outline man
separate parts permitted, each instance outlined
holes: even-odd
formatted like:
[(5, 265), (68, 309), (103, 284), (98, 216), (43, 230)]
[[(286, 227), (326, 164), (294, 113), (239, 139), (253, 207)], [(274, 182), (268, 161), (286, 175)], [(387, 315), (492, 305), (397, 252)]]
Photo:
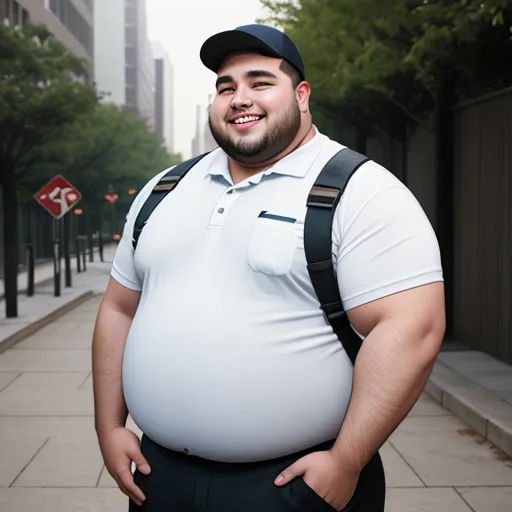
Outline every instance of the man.
[[(340, 293), (351, 324), (364, 340), (354, 367), (323, 314), (309, 280), (304, 253), (304, 222), (306, 199), (313, 183), (327, 161), (343, 147), (320, 133), (313, 124), (309, 105), (310, 91), (299, 51), (284, 33), (262, 25), (250, 25), (216, 35), (206, 41), (201, 51), (202, 62), (217, 74), (216, 95), (210, 109), (210, 126), (219, 148), (203, 158), (153, 212), (142, 233), (135, 251), (132, 242), (135, 217), (165, 171), (149, 182), (131, 207), (112, 269), (112, 276), (98, 315), (93, 344), (93, 369), (97, 432), (106, 467), (130, 499), (130, 511), (165, 512), (211, 511), (216, 512), (346, 511), (383, 512), (385, 479), (377, 452), (408, 413), (424, 389), (444, 334), (443, 279), (437, 242), (429, 222), (414, 197), (398, 179), (374, 162), (368, 161), (352, 176), (337, 209), (332, 232), (332, 248)], [(128, 412), (144, 433), (141, 448), (135, 435), (124, 427)]]

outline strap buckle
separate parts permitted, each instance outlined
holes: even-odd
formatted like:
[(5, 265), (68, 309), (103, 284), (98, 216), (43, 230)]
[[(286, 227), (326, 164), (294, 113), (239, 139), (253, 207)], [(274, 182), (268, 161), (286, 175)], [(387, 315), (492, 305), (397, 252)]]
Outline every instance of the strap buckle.
[(330, 304), (320, 305), (323, 312), (324, 319), (331, 325), (339, 325), (348, 319), (347, 318), (345, 310), (344, 310), (341, 302), (328, 303)]
[(315, 185), (312, 188), (307, 201), (307, 206), (310, 207), (310, 206), (328, 209), (332, 209), (338, 202), (341, 196), (342, 192), (340, 189), (336, 188)]
[(154, 188), (153, 191), (157, 192), (160, 191), (170, 191), (174, 188), (178, 181), (180, 177), (181, 176), (164, 176), (158, 183)]

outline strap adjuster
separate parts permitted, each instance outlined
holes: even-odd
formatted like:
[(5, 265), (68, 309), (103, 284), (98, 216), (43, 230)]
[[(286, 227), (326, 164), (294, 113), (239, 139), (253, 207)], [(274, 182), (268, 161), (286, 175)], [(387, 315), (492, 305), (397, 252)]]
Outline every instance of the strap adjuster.
[(180, 177), (181, 176), (164, 176), (153, 189), (154, 192), (166, 191), (170, 191), (174, 188), (178, 181)]
[(325, 321), (331, 325), (336, 324), (340, 324), (347, 319), (345, 310), (344, 310), (341, 302), (333, 302), (335, 303), (326, 304), (321, 307)]
[(315, 185), (312, 188), (310, 193), (308, 197), (307, 206), (312, 207), (310, 206), (328, 209), (332, 209), (338, 202), (341, 196), (342, 192), (340, 189)]

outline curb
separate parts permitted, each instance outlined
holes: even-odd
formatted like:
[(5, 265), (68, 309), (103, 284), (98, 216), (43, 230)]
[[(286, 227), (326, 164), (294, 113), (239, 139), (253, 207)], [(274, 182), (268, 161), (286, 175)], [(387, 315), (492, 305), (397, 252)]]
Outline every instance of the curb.
[(437, 362), (425, 389), (426, 393), (445, 408), (467, 423), (482, 436), (511, 458), (512, 456), (512, 406), (507, 402), (491, 392), (440, 362)]
[(23, 327), (19, 330), (5, 339), (0, 341), (0, 354), (1, 354), (32, 335), (41, 329), (82, 304), (94, 296), (93, 290), (90, 290), (83, 293), (35, 321)]

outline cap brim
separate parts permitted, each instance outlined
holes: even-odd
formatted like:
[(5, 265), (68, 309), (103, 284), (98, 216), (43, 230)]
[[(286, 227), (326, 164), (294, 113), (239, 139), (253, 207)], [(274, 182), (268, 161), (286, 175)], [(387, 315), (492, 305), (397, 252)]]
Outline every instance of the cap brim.
[(206, 67), (216, 73), (217, 73), (224, 59), (230, 54), (241, 51), (253, 51), (277, 58), (283, 58), (278, 52), (266, 43), (254, 35), (238, 30), (233, 30), (222, 32), (215, 35), (206, 40), (201, 49), (200, 54), (201, 60)]

